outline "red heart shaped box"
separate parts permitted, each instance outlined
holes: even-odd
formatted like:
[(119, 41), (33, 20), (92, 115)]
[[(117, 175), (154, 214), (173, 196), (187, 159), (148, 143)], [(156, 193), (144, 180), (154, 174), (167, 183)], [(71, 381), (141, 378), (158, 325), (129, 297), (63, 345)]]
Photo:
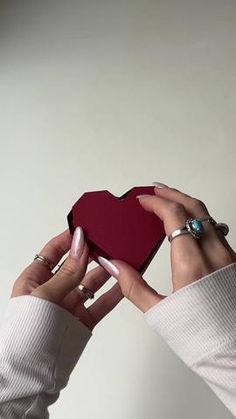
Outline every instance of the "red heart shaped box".
[(90, 257), (98, 263), (98, 256), (102, 256), (108, 259), (119, 259), (125, 261), (142, 273), (145, 271), (165, 238), (165, 233), (163, 223), (156, 215), (143, 209), (136, 196), (142, 194), (149, 194), (154, 195), (154, 187), (141, 186), (133, 188), (120, 197), (116, 197), (106, 190), (84, 193), (78, 201), (73, 206), (67, 217), (71, 235), (77, 226), (82, 226), (90, 249)]

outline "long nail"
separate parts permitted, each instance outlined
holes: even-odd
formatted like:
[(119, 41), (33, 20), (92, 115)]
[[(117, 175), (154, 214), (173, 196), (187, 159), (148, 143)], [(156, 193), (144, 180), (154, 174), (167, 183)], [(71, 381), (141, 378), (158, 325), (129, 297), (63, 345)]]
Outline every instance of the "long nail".
[(158, 188), (163, 188), (168, 187), (168, 185), (158, 182), (153, 182), (153, 185)]
[(73, 237), (73, 238), (69, 255), (72, 257), (79, 259), (81, 256), (83, 252), (84, 246), (84, 235), (83, 231), (81, 227), (77, 227), (75, 230)]
[(136, 199), (139, 199), (140, 198), (153, 196), (154, 195), (142, 194), (137, 196), (136, 195)]
[(98, 259), (99, 263), (103, 266), (105, 270), (107, 270), (110, 275), (115, 277), (117, 279), (119, 275), (119, 271), (117, 267), (111, 262), (105, 258), (103, 257), (98, 257)]

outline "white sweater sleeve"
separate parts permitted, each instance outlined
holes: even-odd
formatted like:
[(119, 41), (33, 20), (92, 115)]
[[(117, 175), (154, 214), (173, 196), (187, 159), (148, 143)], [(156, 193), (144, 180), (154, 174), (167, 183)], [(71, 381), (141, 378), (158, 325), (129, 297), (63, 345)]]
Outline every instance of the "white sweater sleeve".
[(57, 400), (60, 390), (66, 386), (71, 373), (91, 335), (91, 331), (71, 314), (62, 308), (48, 301), (32, 296), (23, 296), (10, 299), (0, 331), (0, 419), (19, 419), (25, 418), (44, 419), (48, 418), (48, 406)]
[[(0, 419), (17, 419), (22, 418), (33, 419), (48, 419), (48, 406), (56, 401), (60, 391), (67, 383), (71, 373), (91, 335), (91, 331), (67, 311), (52, 303), (32, 296), (25, 296), (10, 299), (0, 331)], [(169, 345), (186, 364), (203, 378), (232, 413), (236, 416), (236, 262), (211, 274), (175, 292), (145, 313), (146, 320), (166, 341)]]
[(147, 311), (144, 316), (149, 324), (167, 343), (184, 362), (204, 380), (235, 417), (236, 415), (236, 263), (233, 263), (173, 293)]

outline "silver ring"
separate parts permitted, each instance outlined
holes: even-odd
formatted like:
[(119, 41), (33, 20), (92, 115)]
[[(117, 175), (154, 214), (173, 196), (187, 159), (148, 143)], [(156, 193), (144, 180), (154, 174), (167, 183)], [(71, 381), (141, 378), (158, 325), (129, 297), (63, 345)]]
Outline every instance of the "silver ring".
[(38, 260), (50, 268), (50, 270), (52, 270), (54, 266), (53, 265), (49, 259), (42, 255), (38, 254), (36, 254), (34, 258), (34, 260)]
[(78, 288), (86, 297), (86, 298), (93, 299), (94, 297), (94, 293), (88, 288), (82, 284), (80, 284), (79, 283)]
[[(220, 231), (226, 236), (229, 232), (229, 228), (227, 224), (223, 223), (217, 223), (211, 216), (207, 216), (205, 217), (194, 219), (189, 219), (186, 221), (186, 225), (181, 228), (177, 229), (171, 234), (168, 237), (169, 242), (170, 242), (175, 238), (181, 235), (186, 234), (191, 234), (194, 239), (198, 239), (201, 238), (204, 233), (204, 229), (202, 225), (203, 220), (204, 221), (208, 221), (210, 223)], [(193, 225), (195, 222), (196, 226)], [(196, 228), (197, 225), (198, 228)]]
[(201, 238), (204, 233), (204, 228), (202, 222), (203, 221), (208, 221), (210, 217), (205, 217), (203, 218), (191, 218), (187, 219), (185, 226), (182, 227), (178, 229), (174, 230), (174, 232), (168, 236), (169, 243), (170, 242), (175, 238), (181, 235), (186, 234), (191, 234), (194, 239), (198, 239)]
[(186, 227), (178, 229), (176, 229), (173, 233), (168, 236), (168, 241), (171, 242), (172, 242), (173, 239), (181, 235), (188, 234), (190, 234), (190, 232), (188, 231)]

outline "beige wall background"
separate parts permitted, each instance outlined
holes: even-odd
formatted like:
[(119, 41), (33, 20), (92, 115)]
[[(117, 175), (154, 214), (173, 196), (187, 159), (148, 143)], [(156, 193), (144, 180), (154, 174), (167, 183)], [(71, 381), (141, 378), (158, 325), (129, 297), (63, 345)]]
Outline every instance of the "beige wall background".
[[(155, 181), (167, 183), (203, 200), (216, 220), (228, 222), (231, 228), (229, 239), (232, 246), (236, 247), (235, 151), (236, 63), (236, 3), (232, 0), (123, 0), (7, 1), (0, 2), (0, 197), (1, 205), (0, 316), (4, 310), (15, 278), (47, 240), (67, 227), (66, 216), (72, 205), (84, 191), (108, 189), (116, 195), (122, 194), (134, 185), (145, 185)], [(123, 301), (97, 328), (59, 401), (50, 410), (52, 418), (115, 419), (200, 419), (227, 419), (233, 417), (206, 385), (186, 367), (158, 336), (145, 324), (142, 314), (127, 301)], [(161, 292), (170, 292), (169, 244), (165, 242), (146, 274), (146, 279)]]

